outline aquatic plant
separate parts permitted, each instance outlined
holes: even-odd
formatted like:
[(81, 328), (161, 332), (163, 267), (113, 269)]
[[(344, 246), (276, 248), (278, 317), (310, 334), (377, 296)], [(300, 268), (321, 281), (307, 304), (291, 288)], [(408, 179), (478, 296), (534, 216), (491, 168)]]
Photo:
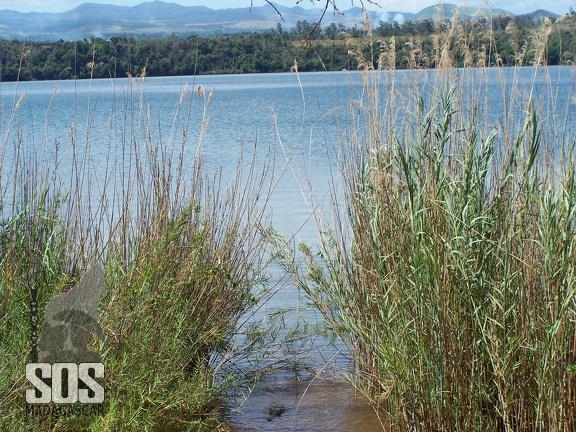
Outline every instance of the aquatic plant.
[[(323, 246), (318, 254), (301, 246), (308, 263), (307, 275), (294, 273), (336, 333), (347, 343), (356, 363), (350, 380), (366, 395), (381, 418), (384, 430), (573, 430), (576, 413), (576, 278), (576, 199), (574, 131), (562, 126), (570, 120), (570, 107), (559, 104), (550, 71), (536, 62), (532, 85), (519, 85), (520, 70), (487, 69), (452, 69), (449, 35), (439, 35), (437, 63), (444, 67), (433, 74), (423, 71), (404, 76), (414, 81), (409, 94), (399, 93), (394, 72), (372, 70), (372, 61), (358, 61), (365, 71), (365, 93), (351, 104), (349, 133), (343, 138), (341, 171), (342, 195), (336, 194), (334, 225), (320, 224)], [(371, 55), (380, 57), (380, 65), (393, 65), (394, 40), (380, 52), (367, 40)], [(490, 110), (494, 95), (486, 90), (494, 78), (500, 85), (501, 110), (496, 117)], [(536, 75), (543, 76), (545, 98), (536, 98)], [(346, 212), (341, 211), (341, 195), (346, 199)], [(560, 90), (572, 94), (572, 87)], [(359, 48), (359, 57), (368, 51)]]
[[(198, 150), (206, 129), (212, 93), (197, 88), (200, 102), (189, 87), (183, 86), (170, 137), (162, 139), (145, 104), (145, 72), (139, 78), (130, 78), (129, 103), (121, 107), (109, 107), (121, 133), (103, 137), (90, 135), (91, 114), (89, 101), (84, 135), (82, 124), (73, 123), (67, 136), (67, 147), (73, 150), (67, 166), (62, 170), (58, 145), (31, 146), (24, 138), (17, 120), (4, 127), (1, 155), (12, 162), (0, 161), (3, 174), (0, 207), (4, 220), (0, 228), (0, 355), (3, 360), (0, 384), (0, 424), (10, 430), (214, 430), (226, 428), (222, 409), (224, 393), (233, 380), (227, 373), (234, 367), (235, 354), (225, 352), (238, 329), (238, 323), (267, 292), (264, 272), (266, 244), (259, 232), (266, 224), (267, 176), (240, 155), (236, 173), (229, 184), (204, 173)], [(100, 324), (103, 330), (103, 341), (91, 340), (91, 348), (103, 356), (105, 399), (103, 416), (31, 416), (25, 412), (25, 364), (30, 361), (30, 294), (37, 289), (38, 315), (41, 321), (49, 299), (70, 289), (94, 259), (103, 264), (107, 294), (100, 303)], [(201, 120), (198, 142), (192, 147), (188, 137), (191, 113), (198, 108)], [(88, 155), (95, 143), (109, 139), (97, 161), (105, 161), (103, 170), (96, 172)], [(10, 118), (15, 119), (19, 104), (15, 104)]]

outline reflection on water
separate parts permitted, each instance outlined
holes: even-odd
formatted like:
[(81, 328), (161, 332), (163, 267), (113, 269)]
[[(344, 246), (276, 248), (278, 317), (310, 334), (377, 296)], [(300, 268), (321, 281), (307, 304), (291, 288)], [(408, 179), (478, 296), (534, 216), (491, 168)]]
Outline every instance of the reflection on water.
[(308, 432), (347, 431), (383, 431), (382, 426), (377, 416), (360, 394), (355, 394), (353, 387), (344, 382), (319, 379), (298, 379), (286, 372), (280, 372), (264, 377), (239, 414), (234, 415), (232, 422), (233, 430), (245, 432), (252, 431), (304, 431)]

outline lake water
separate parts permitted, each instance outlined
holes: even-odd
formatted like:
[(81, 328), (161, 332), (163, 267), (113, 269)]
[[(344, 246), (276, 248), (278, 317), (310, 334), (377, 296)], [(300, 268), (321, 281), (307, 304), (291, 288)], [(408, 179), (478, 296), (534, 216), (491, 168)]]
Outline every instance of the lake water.
[[(255, 160), (258, 167), (269, 165), (275, 170), (268, 181), (277, 182), (268, 205), (274, 227), (294, 241), (315, 244), (318, 240), (311, 205), (329, 214), (329, 186), (338, 176), (342, 145), (346, 145), (352, 132), (349, 120), (356, 107), (351, 101), (365, 100), (362, 74), (355, 72), (187, 77), (49, 82), (1, 83), (0, 90), (1, 167), (3, 215), (7, 214), (14, 197), (8, 181), (14, 169), (15, 142), (20, 139), (24, 144), (18, 151), (50, 173), (54, 167), (47, 164), (58, 154), (57, 174), (64, 181), (70, 177), (73, 153), (85, 155), (91, 178), (96, 182), (107, 172), (123, 173), (116, 166), (135, 137), (149, 136), (151, 141), (163, 141), (176, 155), (182, 141), (182, 130), (186, 130), (185, 168), (199, 151), (202, 156), (206, 173), (221, 172), (225, 183), (233, 177), (241, 151)], [(380, 429), (378, 419), (360, 398), (356, 398), (350, 387), (339, 379), (339, 369), (348, 365), (346, 353), (338, 353), (339, 346), (320, 351), (325, 342), (321, 340), (306, 349), (315, 353), (306, 359), (306, 373), (285, 370), (266, 376), (233, 420), (239, 430), (328, 430), (339, 431)], [(569, 139), (575, 123), (574, 67), (558, 67), (538, 71), (533, 68), (455, 71), (448, 80), (433, 71), (401, 71), (373, 74), (378, 84), (383, 112), (390, 101), (393, 83), (397, 100), (410, 100), (417, 86), (424, 95), (432, 93), (441, 79), (463, 87), (471, 102), (479, 102), (487, 112), (488, 123), (503, 133), (508, 125), (502, 118), (508, 110), (523, 111), (530, 97), (540, 113), (545, 132), (560, 140)], [(285, 306), (297, 310), (306, 302), (305, 295), (287, 285), (261, 309), (260, 316)], [(277, 404), (285, 405), (286, 413), (267, 422), (268, 407)], [(205, 112), (197, 87), (202, 86), (205, 99), (215, 89)], [(316, 321), (320, 318), (307, 308), (299, 319)], [(410, 128), (409, 122), (402, 122), (406, 112), (395, 113), (398, 123)], [(327, 364), (331, 364), (316, 379), (311, 378)]]

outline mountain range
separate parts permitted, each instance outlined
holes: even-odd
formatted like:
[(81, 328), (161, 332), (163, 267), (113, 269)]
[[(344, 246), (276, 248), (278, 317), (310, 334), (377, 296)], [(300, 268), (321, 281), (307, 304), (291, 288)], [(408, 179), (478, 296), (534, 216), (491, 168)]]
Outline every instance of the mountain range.
[[(193, 33), (201, 35), (260, 31), (277, 27), (278, 22), (286, 29), (294, 28), (298, 20), (314, 23), (320, 18), (320, 10), (275, 5), (281, 16), (270, 6), (236, 8), (215, 10), (202, 6), (186, 6), (155, 0), (130, 7), (103, 4), (85, 3), (70, 11), (58, 13), (20, 12), (5, 10), (0, 10), (0, 38), (11, 39), (46, 40), (77, 40), (94, 36), (106, 38), (120, 35), (158, 37), (174, 34), (181, 35)], [(396, 21), (450, 18), (457, 10), (461, 17), (469, 18), (474, 16), (512, 14), (503, 10), (494, 10), (470, 8), (458, 8), (450, 3), (440, 6), (430, 6), (417, 13), (394, 11), (381, 12), (377, 11), (368, 12), (375, 26), (380, 20), (389, 22)], [(362, 24), (365, 12), (360, 8), (356, 7), (344, 11), (340, 14), (327, 13), (323, 20), (325, 24), (333, 22), (347, 27)], [(528, 15), (531, 17), (558, 16), (550, 12), (539, 10)]]

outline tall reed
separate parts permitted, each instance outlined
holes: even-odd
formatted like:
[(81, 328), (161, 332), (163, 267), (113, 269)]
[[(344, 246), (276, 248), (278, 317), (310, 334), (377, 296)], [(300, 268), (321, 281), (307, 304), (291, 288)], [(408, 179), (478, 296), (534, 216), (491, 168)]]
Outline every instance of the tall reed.
[[(145, 69), (141, 77), (127, 80), (128, 87), (111, 108), (109, 135), (92, 135), (92, 103), (89, 99), (87, 111), (78, 114), (65, 137), (58, 135), (53, 148), (47, 135), (43, 146), (27, 141), (18, 117), (19, 103), (8, 114), (14, 121), (3, 130), (0, 211), (4, 218), (0, 227), (0, 337), (1, 341), (0, 430), (224, 430), (222, 402), (227, 381), (217, 377), (223, 367), (223, 360), (215, 361), (218, 353), (226, 349), (237, 330), (238, 321), (259, 301), (257, 286), (264, 284), (265, 250), (267, 246), (259, 231), (266, 223), (264, 212), (269, 194), (266, 169), (257, 168), (254, 161), (238, 155), (237, 173), (228, 183), (202, 169), (200, 153), (202, 139), (207, 127), (212, 92), (184, 86), (175, 108), (170, 137), (164, 138), (146, 100)], [(49, 299), (70, 289), (94, 259), (103, 264), (108, 295), (100, 303), (100, 322), (105, 338), (91, 341), (91, 348), (101, 353), (105, 367), (105, 415), (98, 417), (33, 417), (25, 414), (25, 365), (29, 360), (29, 304), (31, 287), (37, 287), (40, 320)], [(70, 150), (68, 164), (62, 168), (60, 150), (64, 146)], [(196, 144), (189, 138), (194, 135), (194, 119), (200, 120)]]
[[(574, 130), (553, 128), (564, 123), (571, 113), (556, 106), (555, 116), (545, 108), (557, 100), (548, 93), (537, 95), (534, 85), (519, 85), (520, 69), (452, 69), (449, 39), (454, 36), (449, 27), (448, 34), (438, 34), (438, 71), (403, 74), (372, 70), (373, 60), (359, 62), (365, 74), (365, 94), (351, 104), (351, 127), (343, 141), (344, 163), (341, 168), (348, 218), (335, 201), (337, 226), (320, 226), (324, 246), (318, 256), (305, 247), (309, 274), (299, 280), (336, 332), (349, 344), (356, 366), (353, 382), (370, 399), (386, 430), (574, 430), (576, 414), (576, 162)], [(489, 112), (495, 96), (485, 91), (495, 77), (502, 89), (498, 115)], [(393, 64), (394, 40), (381, 44), (380, 65)], [(543, 73), (549, 84), (551, 74), (539, 61), (533, 73)], [(569, 85), (559, 91), (573, 91)]]

